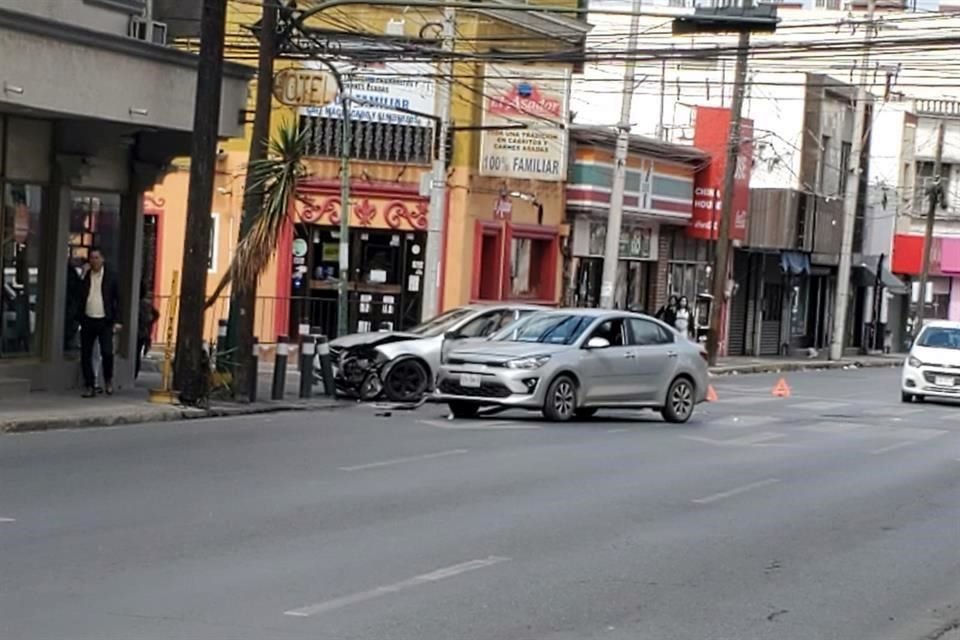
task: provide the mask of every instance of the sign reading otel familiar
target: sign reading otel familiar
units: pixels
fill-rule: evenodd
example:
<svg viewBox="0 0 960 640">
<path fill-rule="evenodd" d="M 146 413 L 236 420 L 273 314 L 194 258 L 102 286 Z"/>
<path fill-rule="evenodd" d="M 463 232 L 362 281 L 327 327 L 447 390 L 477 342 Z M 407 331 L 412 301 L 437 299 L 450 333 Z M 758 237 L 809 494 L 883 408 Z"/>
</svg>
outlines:
<svg viewBox="0 0 960 640">
<path fill-rule="evenodd" d="M 489 64 L 485 67 L 483 124 L 485 128 L 481 135 L 480 174 L 484 176 L 552 181 L 562 181 L 566 178 L 567 160 L 567 133 L 564 127 L 567 121 L 568 99 L 570 88 L 570 69 L 534 66 Z M 517 128 L 523 124 L 528 128 Z"/>
<path fill-rule="evenodd" d="M 273 91 L 274 95 L 278 101 L 285 105 L 298 107 L 317 106 L 324 105 L 334 100 L 338 94 L 336 81 L 329 72 L 315 69 L 296 69 L 292 68 L 280 71 L 274 78 Z"/>
</svg>

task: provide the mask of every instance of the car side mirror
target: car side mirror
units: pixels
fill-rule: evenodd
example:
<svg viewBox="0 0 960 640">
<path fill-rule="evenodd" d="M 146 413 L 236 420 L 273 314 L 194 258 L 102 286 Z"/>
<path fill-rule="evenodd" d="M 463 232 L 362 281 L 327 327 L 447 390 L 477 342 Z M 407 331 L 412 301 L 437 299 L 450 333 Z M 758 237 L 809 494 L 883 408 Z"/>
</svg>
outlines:
<svg viewBox="0 0 960 640">
<path fill-rule="evenodd" d="M 602 337 L 593 337 L 588 340 L 586 347 L 588 349 L 602 349 L 610 347 L 610 342 L 606 339 Z"/>
<path fill-rule="evenodd" d="M 457 331 L 449 331 L 442 334 L 445 341 L 457 340 L 460 336 Z"/>
</svg>

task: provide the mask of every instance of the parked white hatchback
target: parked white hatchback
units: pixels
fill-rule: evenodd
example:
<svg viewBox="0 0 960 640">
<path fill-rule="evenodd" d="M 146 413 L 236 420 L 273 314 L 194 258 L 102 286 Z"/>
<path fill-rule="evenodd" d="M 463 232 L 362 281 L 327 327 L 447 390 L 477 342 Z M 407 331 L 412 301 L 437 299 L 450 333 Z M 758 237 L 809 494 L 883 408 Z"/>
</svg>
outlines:
<svg viewBox="0 0 960 640">
<path fill-rule="evenodd" d="M 932 321 L 926 324 L 911 348 L 902 370 L 902 402 L 922 401 L 927 398 L 960 399 L 960 322 L 944 321 Z"/>
</svg>

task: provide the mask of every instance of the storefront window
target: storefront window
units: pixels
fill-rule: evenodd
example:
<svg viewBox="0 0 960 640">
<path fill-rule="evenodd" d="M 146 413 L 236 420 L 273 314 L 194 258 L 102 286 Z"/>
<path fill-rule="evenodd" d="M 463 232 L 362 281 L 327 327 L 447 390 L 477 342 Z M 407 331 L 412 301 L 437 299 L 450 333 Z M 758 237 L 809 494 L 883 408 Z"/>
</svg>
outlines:
<svg viewBox="0 0 960 640">
<path fill-rule="evenodd" d="M 0 267 L 2 271 L 2 286 L 0 290 L 0 357 L 36 354 L 39 350 L 37 327 L 37 317 L 40 299 L 41 231 L 40 218 L 42 210 L 43 188 L 35 185 L 7 184 L 3 190 L 3 207 L 0 213 Z"/>
<path fill-rule="evenodd" d="M 82 279 L 85 274 L 87 258 L 90 250 L 95 247 L 101 249 L 108 269 L 115 270 L 119 268 L 120 222 L 120 196 L 116 194 L 73 192 L 71 196 L 72 206 L 70 220 L 67 296 L 65 308 L 65 325 L 64 348 L 68 351 L 79 349 L 78 324 Z"/>
</svg>

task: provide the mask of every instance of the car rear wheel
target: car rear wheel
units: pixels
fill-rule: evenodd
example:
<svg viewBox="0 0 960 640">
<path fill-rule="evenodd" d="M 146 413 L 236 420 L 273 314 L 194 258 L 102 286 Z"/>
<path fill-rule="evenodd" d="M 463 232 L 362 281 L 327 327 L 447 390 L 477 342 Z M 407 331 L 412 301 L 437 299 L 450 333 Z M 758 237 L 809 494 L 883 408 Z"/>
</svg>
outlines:
<svg viewBox="0 0 960 640">
<path fill-rule="evenodd" d="M 394 402 L 414 402 L 419 401 L 426 391 L 429 383 L 429 375 L 425 366 L 416 359 L 410 358 L 399 361 L 389 369 L 384 382 L 384 390 L 388 398 Z"/>
<path fill-rule="evenodd" d="M 477 416 L 479 410 L 479 406 L 475 404 L 461 401 L 447 403 L 451 414 L 454 418 L 463 419 L 473 418 Z"/>
<path fill-rule="evenodd" d="M 570 420 L 576 413 L 576 386 L 574 382 L 569 376 L 561 375 L 552 382 L 548 388 L 544 402 L 543 413 L 546 418 L 552 421 L 564 422 Z"/>
<path fill-rule="evenodd" d="M 666 403 L 660 412 L 667 422 L 680 424 L 688 422 L 693 413 L 695 404 L 694 395 L 694 386 L 688 378 L 678 378 L 671 384 L 666 396 Z"/>
</svg>

